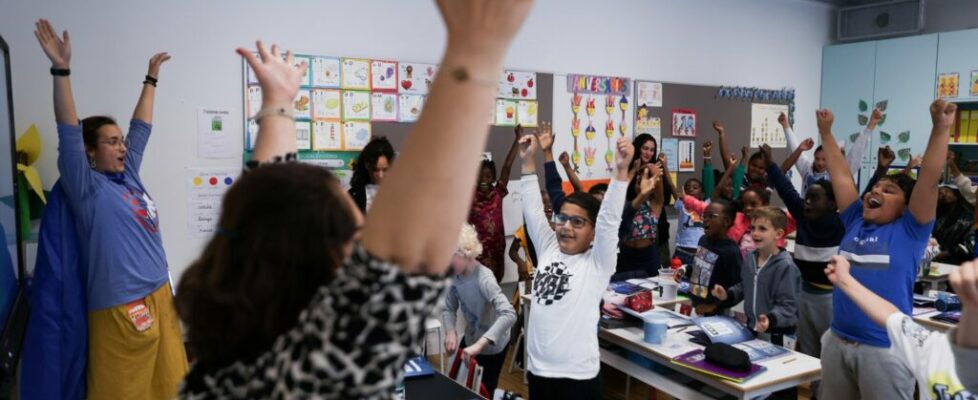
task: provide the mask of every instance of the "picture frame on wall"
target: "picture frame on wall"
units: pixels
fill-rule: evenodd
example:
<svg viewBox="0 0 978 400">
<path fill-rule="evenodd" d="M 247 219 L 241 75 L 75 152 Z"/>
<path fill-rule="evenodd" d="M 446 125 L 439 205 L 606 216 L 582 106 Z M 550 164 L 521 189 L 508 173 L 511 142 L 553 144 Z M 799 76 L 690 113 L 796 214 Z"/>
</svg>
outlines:
<svg viewBox="0 0 978 400">
<path fill-rule="evenodd" d="M 687 109 L 673 109 L 672 113 L 673 117 L 672 124 L 672 135 L 678 137 L 697 137 L 697 113 L 695 110 Z"/>
</svg>

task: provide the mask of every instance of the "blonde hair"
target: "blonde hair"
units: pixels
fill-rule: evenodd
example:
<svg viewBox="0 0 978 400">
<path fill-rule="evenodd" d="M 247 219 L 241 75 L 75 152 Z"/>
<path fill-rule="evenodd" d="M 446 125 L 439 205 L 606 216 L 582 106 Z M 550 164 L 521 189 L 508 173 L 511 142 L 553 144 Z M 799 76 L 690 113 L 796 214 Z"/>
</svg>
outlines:
<svg viewBox="0 0 978 400">
<path fill-rule="evenodd" d="M 474 258 L 479 257 L 483 251 L 483 247 L 480 241 L 477 233 L 474 227 L 470 224 L 463 224 L 458 240 L 457 251 L 467 257 Z"/>
</svg>

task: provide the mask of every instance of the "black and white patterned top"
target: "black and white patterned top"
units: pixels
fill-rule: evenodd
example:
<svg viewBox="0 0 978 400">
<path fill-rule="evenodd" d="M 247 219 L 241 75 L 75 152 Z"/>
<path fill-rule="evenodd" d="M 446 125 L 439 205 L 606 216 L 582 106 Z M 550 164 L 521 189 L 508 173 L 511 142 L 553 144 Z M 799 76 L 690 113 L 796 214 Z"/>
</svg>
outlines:
<svg viewBox="0 0 978 400">
<path fill-rule="evenodd" d="M 422 276 L 408 276 L 395 265 L 375 258 L 358 245 L 349 260 L 342 266 L 333 280 L 317 292 L 308 308 L 301 313 L 295 327 L 277 338 L 271 349 L 249 364 L 239 362 L 207 374 L 194 365 L 180 390 L 180 397 L 186 399 L 233 398 L 241 399 L 274 398 L 369 399 L 391 398 L 396 381 L 403 373 L 403 366 L 410 354 L 417 351 L 424 336 L 424 321 L 445 292 L 446 280 Z"/>
</svg>

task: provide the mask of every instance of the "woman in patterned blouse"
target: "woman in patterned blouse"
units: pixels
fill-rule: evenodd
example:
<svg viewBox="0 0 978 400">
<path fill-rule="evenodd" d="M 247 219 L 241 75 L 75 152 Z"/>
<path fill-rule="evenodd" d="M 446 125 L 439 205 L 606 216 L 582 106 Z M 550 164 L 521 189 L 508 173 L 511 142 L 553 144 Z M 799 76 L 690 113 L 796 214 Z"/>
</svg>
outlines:
<svg viewBox="0 0 978 400">
<path fill-rule="evenodd" d="M 380 189 L 366 221 L 329 171 L 292 162 L 250 168 L 225 195 L 218 232 L 208 243 L 199 259 L 184 273 L 177 293 L 178 312 L 186 325 L 190 346 L 197 358 L 180 392 L 182 398 L 390 398 L 406 358 L 422 339 L 424 318 L 430 313 L 444 286 L 441 278 L 448 267 L 475 187 L 477 162 L 488 135 L 484 112 L 493 105 L 501 64 L 509 44 L 529 10 L 533 0 L 437 0 L 449 34 L 446 51 L 424 111 L 405 142 L 399 159 Z M 306 65 L 294 66 L 291 51 L 282 58 L 276 45 L 269 50 L 257 43 L 260 59 L 245 49 L 237 49 L 254 71 L 263 91 L 263 106 L 257 117 L 260 128 L 253 157 L 255 165 L 295 157 L 294 120 L 288 111 Z M 431 151 L 441 147 L 452 151 Z"/>
</svg>

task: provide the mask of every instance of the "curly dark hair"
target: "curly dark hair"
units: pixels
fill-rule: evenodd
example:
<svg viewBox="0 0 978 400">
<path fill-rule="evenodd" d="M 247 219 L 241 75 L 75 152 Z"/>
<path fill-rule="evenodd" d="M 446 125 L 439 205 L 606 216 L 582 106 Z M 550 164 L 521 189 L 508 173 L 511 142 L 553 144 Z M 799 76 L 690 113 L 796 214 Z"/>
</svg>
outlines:
<svg viewBox="0 0 978 400">
<path fill-rule="evenodd" d="M 357 228 L 352 208 L 336 177 L 324 168 L 298 163 L 284 163 L 262 166 L 247 172 L 229 189 L 223 200 L 218 233 L 211 238 L 200 256 L 182 275 L 175 300 L 177 311 L 186 326 L 191 351 L 196 354 L 202 369 L 211 371 L 238 361 L 249 362 L 271 347 L 276 338 L 294 326 L 301 311 L 306 308 L 319 288 L 331 281 L 344 256 L 344 248 L 352 239 Z"/>
<path fill-rule="evenodd" d="M 395 156 L 395 152 L 393 147 L 387 138 L 382 136 L 372 138 L 369 143 L 363 148 L 354 164 L 353 174 L 350 183 L 351 189 L 360 189 L 371 183 L 371 171 L 375 168 L 380 157 L 382 156 L 386 157 L 389 163 L 393 163 Z"/>
</svg>

